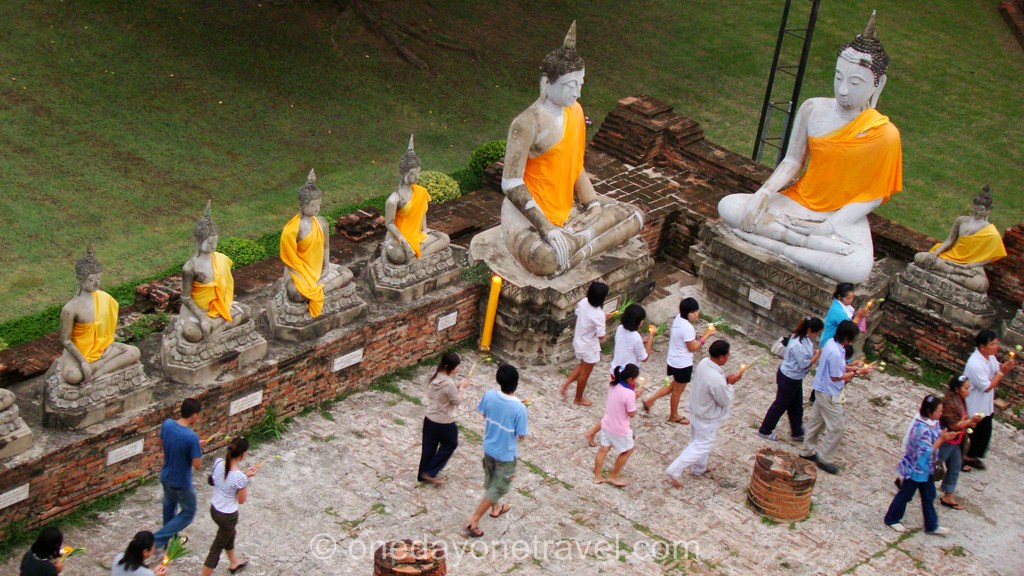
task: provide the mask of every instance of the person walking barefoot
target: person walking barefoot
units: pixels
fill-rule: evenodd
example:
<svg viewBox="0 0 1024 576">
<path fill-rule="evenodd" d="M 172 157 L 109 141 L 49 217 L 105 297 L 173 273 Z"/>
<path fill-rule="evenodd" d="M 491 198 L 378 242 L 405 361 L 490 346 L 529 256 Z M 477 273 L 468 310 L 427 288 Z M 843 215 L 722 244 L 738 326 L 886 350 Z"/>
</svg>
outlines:
<svg viewBox="0 0 1024 576">
<path fill-rule="evenodd" d="M 603 308 L 609 289 L 608 285 L 600 282 L 592 282 L 588 288 L 586 297 L 578 303 L 576 310 L 576 319 L 573 342 L 574 353 L 579 363 L 568 376 L 562 385 L 560 391 L 562 398 L 566 399 L 569 385 L 575 381 L 576 385 L 574 404 L 589 407 L 592 403 L 583 396 L 587 384 L 594 367 L 600 358 L 601 340 L 605 335 L 605 326 L 610 314 L 605 314 Z"/>
<path fill-rule="evenodd" d="M 635 364 L 628 364 L 624 367 L 615 369 L 615 381 L 611 384 L 608 392 L 604 417 L 601 419 L 600 448 L 595 458 L 594 471 L 594 483 L 599 484 L 608 482 L 617 487 L 624 487 L 625 483 L 620 478 L 621 471 L 634 450 L 633 436 L 630 426 L 630 419 L 636 415 L 636 399 L 642 391 L 637 384 L 639 369 Z M 610 475 L 607 479 L 603 476 L 603 466 L 606 456 L 613 447 L 618 452 Z"/>
</svg>

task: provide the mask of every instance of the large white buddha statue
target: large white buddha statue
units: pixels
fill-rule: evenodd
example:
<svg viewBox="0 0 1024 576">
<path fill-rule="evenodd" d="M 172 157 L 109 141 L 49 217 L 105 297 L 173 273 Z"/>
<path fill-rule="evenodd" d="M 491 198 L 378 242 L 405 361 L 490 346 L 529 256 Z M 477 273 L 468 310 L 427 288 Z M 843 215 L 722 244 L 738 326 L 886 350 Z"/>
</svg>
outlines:
<svg viewBox="0 0 1024 576">
<path fill-rule="evenodd" d="M 787 258 L 799 265 L 841 282 L 859 283 L 867 279 L 873 266 L 873 245 L 867 215 L 902 189 L 902 157 L 899 131 L 887 118 L 876 111 L 875 106 L 885 85 L 889 57 L 875 35 L 874 12 L 864 32 L 842 48 L 836 62 L 833 98 L 811 98 L 801 105 L 793 120 L 793 130 L 785 158 L 755 194 L 732 194 L 719 202 L 719 216 L 744 240 Z"/>
</svg>

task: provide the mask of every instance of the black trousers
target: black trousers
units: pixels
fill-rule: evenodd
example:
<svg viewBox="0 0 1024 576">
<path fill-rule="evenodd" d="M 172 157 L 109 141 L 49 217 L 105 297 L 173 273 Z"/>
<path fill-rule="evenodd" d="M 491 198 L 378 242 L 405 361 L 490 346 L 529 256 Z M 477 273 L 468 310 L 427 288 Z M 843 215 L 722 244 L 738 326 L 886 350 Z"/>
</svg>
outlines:
<svg viewBox="0 0 1024 576">
<path fill-rule="evenodd" d="M 984 458 L 988 449 L 992 433 L 992 415 L 987 415 L 973 428 L 973 432 L 970 437 L 970 445 L 966 455 L 969 458 L 975 458 L 977 459 Z"/>
<path fill-rule="evenodd" d="M 798 380 L 787 377 L 779 369 L 776 374 L 777 390 L 776 398 L 767 411 L 759 429 L 760 433 L 767 435 L 772 433 L 784 413 L 788 414 L 792 437 L 800 437 L 804 435 L 802 422 L 803 414 L 802 380 Z"/>
<path fill-rule="evenodd" d="M 458 429 L 456 423 L 440 424 L 425 417 L 423 423 L 421 460 L 419 465 L 418 480 L 422 480 L 427 477 L 434 478 L 441 472 L 458 446 Z"/>
<path fill-rule="evenodd" d="M 236 528 L 239 516 L 237 511 L 229 514 L 222 513 L 211 506 L 210 511 L 211 517 L 217 526 L 218 529 L 204 564 L 205 567 L 213 569 L 217 567 L 221 553 L 226 550 L 234 550 L 235 544 Z"/>
</svg>

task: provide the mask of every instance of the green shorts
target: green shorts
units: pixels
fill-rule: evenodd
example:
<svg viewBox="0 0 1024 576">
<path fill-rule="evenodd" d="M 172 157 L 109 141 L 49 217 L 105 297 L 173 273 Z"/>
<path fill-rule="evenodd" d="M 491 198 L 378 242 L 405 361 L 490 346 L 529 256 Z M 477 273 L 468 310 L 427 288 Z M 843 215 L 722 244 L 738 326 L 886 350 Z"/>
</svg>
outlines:
<svg viewBox="0 0 1024 576">
<path fill-rule="evenodd" d="M 503 461 L 499 461 L 490 456 L 485 454 L 483 460 L 483 466 L 485 474 L 484 487 L 485 489 L 484 498 L 491 503 L 497 503 L 503 495 L 509 491 L 511 482 L 514 476 L 516 465 L 516 460 L 508 462 Z"/>
</svg>

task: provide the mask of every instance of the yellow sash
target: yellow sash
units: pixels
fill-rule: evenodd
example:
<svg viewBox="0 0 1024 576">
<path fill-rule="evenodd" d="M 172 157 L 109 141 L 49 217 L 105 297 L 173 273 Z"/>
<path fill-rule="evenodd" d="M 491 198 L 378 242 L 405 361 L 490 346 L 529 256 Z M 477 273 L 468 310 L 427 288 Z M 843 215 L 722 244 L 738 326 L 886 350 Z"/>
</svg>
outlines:
<svg viewBox="0 0 1024 576">
<path fill-rule="evenodd" d="M 116 300 L 105 292 L 98 290 L 93 292 L 94 320 L 90 323 L 74 323 L 71 336 L 72 342 L 89 363 L 97 361 L 109 346 L 113 343 L 118 319 L 119 306 Z"/>
<path fill-rule="evenodd" d="M 804 175 L 783 193 L 806 208 L 819 212 L 832 212 L 852 203 L 866 202 L 880 198 L 886 203 L 890 196 L 902 190 L 902 158 L 900 134 L 897 128 L 873 108 L 868 108 L 846 125 L 822 137 L 808 137 L 810 159 Z"/>
<path fill-rule="evenodd" d="M 987 260 L 995 261 L 1007 255 L 1002 239 L 995 225 L 990 223 L 976 233 L 969 236 L 960 236 L 952 247 L 939 255 L 940 258 L 959 264 L 965 264 L 979 262 L 983 262 Z M 930 249 L 934 251 L 941 244 L 937 244 Z"/>
<path fill-rule="evenodd" d="M 403 237 L 412 247 L 417 258 L 421 258 L 421 245 L 427 236 L 423 229 L 422 223 L 428 208 L 430 198 L 427 190 L 421 186 L 413 183 L 410 200 L 395 213 L 395 224 Z"/>
<path fill-rule="evenodd" d="M 215 251 L 211 257 L 213 262 L 214 278 L 213 282 L 201 283 L 194 281 L 192 285 L 192 299 L 199 308 L 207 310 L 208 316 L 215 318 L 220 317 L 231 323 L 232 319 L 230 312 L 233 300 L 234 284 L 231 272 L 232 261 L 225 255 Z"/>
<path fill-rule="evenodd" d="M 556 226 L 562 226 L 568 218 L 574 203 L 574 186 L 583 169 L 586 138 L 585 118 L 580 104 L 576 102 L 572 107 L 563 109 L 564 132 L 561 140 L 543 154 L 527 160 L 524 176 L 525 183 L 533 198 L 549 221 Z"/>
<path fill-rule="evenodd" d="M 282 230 L 280 245 L 280 258 L 291 270 L 291 277 L 299 293 L 308 300 L 308 310 L 311 317 L 315 318 L 322 314 L 324 296 L 323 286 L 318 283 L 323 271 L 324 261 L 324 236 L 317 217 L 313 217 L 310 233 L 300 241 L 296 240 L 298 235 L 301 213 L 292 218 Z"/>
</svg>

